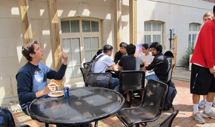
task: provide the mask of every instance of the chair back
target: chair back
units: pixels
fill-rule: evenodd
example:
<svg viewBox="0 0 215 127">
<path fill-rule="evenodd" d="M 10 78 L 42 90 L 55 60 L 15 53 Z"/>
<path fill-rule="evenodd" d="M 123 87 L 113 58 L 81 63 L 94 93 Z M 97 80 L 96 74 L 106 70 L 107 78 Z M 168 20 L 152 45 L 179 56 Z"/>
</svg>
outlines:
<svg viewBox="0 0 215 127">
<path fill-rule="evenodd" d="M 83 77 L 83 81 L 85 82 L 85 78 L 87 73 L 89 73 L 88 70 L 82 67 L 80 67 L 81 72 Z"/>
<path fill-rule="evenodd" d="M 156 127 L 171 127 L 172 123 L 174 119 L 177 115 L 179 111 L 180 110 L 177 110 L 175 111 L 169 116 L 160 124 Z"/>
<path fill-rule="evenodd" d="M 112 83 L 112 75 L 109 73 L 88 73 L 86 74 L 85 83 L 86 87 L 102 87 L 111 89 Z"/>
<path fill-rule="evenodd" d="M 126 70 L 121 72 L 120 71 L 119 78 L 119 88 L 120 92 L 134 90 L 142 90 L 144 88 L 145 78 L 145 72 L 140 70 L 141 71 L 131 70 Z"/>
<path fill-rule="evenodd" d="M 174 57 L 173 53 L 170 51 L 166 51 L 164 54 L 165 58 L 166 57 L 169 64 L 169 69 L 172 65 L 172 64 Z"/>
<path fill-rule="evenodd" d="M 169 69 L 168 71 L 168 75 L 166 83 L 167 83 L 171 80 L 174 66 L 176 65 L 174 64 L 172 64 Z"/>
<path fill-rule="evenodd" d="M 160 82 L 156 80 L 150 79 L 150 81 L 149 79 L 145 88 L 144 96 L 143 101 L 141 105 L 141 108 L 148 112 L 150 112 L 151 115 L 147 114 L 149 115 L 148 117 L 154 118 L 156 120 L 160 116 L 162 112 L 165 99 L 168 89 L 168 87 L 166 83 Z"/>
</svg>

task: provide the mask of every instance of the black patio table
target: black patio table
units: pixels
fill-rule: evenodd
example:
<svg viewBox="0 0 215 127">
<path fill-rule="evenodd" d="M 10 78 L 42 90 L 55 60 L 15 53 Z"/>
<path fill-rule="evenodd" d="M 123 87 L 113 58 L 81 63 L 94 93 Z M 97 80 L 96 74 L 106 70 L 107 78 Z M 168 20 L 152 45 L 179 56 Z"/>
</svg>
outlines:
<svg viewBox="0 0 215 127">
<path fill-rule="evenodd" d="M 120 71 L 116 70 L 108 69 L 110 70 L 105 71 L 111 73 L 112 77 L 117 78 L 119 78 L 119 75 Z"/>
<path fill-rule="evenodd" d="M 70 89 L 70 96 L 68 97 L 61 96 L 63 97 L 54 98 L 48 97 L 48 96 L 33 100 L 29 106 L 29 110 L 30 116 L 34 119 L 47 124 L 70 124 L 74 125 L 92 122 L 95 121 L 106 118 L 115 113 L 122 108 L 123 105 L 125 101 L 124 97 L 121 94 L 110 89 L 103 88 L 99 87 L 77 87 L 79 88 L 74 88 Z"/>
</svg>

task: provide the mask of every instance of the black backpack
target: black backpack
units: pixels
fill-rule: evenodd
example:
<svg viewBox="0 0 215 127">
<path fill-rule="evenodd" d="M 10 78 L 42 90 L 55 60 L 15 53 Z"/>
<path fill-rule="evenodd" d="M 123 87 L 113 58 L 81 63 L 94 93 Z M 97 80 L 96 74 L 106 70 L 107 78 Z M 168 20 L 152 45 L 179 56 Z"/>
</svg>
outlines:
<svg viewBox="0 0 215 127">
<path fill-rule="evenodd" d="M 171 107 L 173 110 L 174 112 L 174 109 L 173 104 L 172 104 L 175 97 L 177 93 L 177 91 L 173 82 L 171 80 L 167 83 L 168 85 L 168 90 L 164 103 L 163 110 L 169 110 Z"/>
<path fill-rule="evenodd" d="M 103 56 L 105 55 L 103 54 L 102 54 L 97 58 L 93 59 L 89 62 L 83 63 L 83 67 L 89 71 L 87 72 L 91 72 L 92 73 L 93 72 L 93 68 L 95 67 L 93 67 L 95 63 L 96 62 Z"/>
<path fill-rule="evenodd" d="M 15 123 L 12 115 L 10 111 L 6 108 L 1 108 L 0 106 L 0 127 L 15 127 Z"/>
</svg>

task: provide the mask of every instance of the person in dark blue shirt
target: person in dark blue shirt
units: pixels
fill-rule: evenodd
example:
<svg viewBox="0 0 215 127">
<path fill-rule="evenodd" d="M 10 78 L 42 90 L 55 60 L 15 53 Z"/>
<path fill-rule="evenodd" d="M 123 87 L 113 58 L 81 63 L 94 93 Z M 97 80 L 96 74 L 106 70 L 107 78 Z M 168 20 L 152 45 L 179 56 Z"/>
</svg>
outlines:
<svg viewBox="0 0 215 127">
<path fill-rule="evenodd" d="M 64 76 L 67 66 L 68 57 L 67 53 L 64 52 L 60 53 L 61 58 L 63 59 L 63 63 L 60 68 L 57 72 L 51 69 L 44 64 L 39 62 L 43 59 L 43 51 L 39 46 L 37 41 L 31 41 L 22 46 L 22 53 L 23 55 L 28 61 L 18 72 L 16 75 L 17 85 L 18 96 L 21 107 L 25 114 L 29 115 L 28 112 L 28 105 L 35 99 L 43 96 L 48 94 L 55 89 L 55 84 L 47 83 L 47 78 L 52 79 L 61 80 Z"/>
</svg>

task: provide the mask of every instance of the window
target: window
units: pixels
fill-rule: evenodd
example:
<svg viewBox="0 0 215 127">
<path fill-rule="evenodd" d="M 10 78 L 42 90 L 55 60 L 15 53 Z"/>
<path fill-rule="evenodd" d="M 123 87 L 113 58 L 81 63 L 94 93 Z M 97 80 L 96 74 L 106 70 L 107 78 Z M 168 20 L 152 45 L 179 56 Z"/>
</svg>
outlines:
<svg viewBox="0 0 215 127">
<path fill-rule="evenodd" d="M 61 27 L 62 35 L 61 33 L 62 41 L 62 50 L 68 54 L 68 62 L 66 74 L 66 80 L 71 80 L 77 78 L 82 77 L 80 70 L 81 65 L 85 62 L 89 62 L 100 48 L 101 39 L 100 20 L 94 19 L 96 20 L 92 20 L 88 18 L 76 18 L 72 19 L 66 20 L 61 21 Z"/>
<path fill-rule="evenodd" d="M 97 52 L 99 48 L 98 45 L 99 47 L 99 38 L 97 37 L 85 37 L 84 39 L 84 43 L 85 51 L 84 49 L 85 53 L 85 57 L 86 61 L 90 61 L 92 58 Z"/>
<path fill-rule="evenodd" d="M 195 42 L 196 34 L 197 36 L 199 29 L 200 31 L 200 24 L 194 23 L 190 23 L 189 25 L 189 29 L 188 42 L 188 47 L 193 46 Z"/>
<path fill-rule="evenodd" d="M 72 20 L 70 21 L 62 21 L 61 23 L 62 33 L 71 33 L 80 32 L 80 20 Z M 82 20 L 81 19 L 82 27 L 82 32 L 99 32 L 99 23 L 98 21 Z"/>
<path fill-rule="evenodd" d="M 144 43 L 152 42 L 156 42 L 154 41 L 161 43 L 162 41 L 162 23 L 160 22 L 150 21 L 148 21 L 144 23 Z"/>
<path fill-rule="evenodd" d="M 68 56 L 68 61 L 67 70 L 69 71 L 66 71 L 66 75 L 69 79 L 79 77 L 81 76 L 81 73 L 79 73 L 79 69 L 81 66 L 81 60 L 80 39 L 78 38 L 64 38 L 63 41 L 63 51 L 66 52 L 67 52 Z"/>
</svg>

